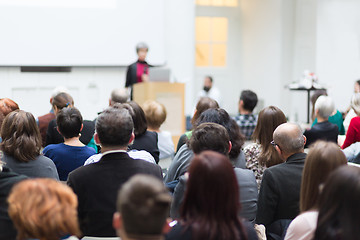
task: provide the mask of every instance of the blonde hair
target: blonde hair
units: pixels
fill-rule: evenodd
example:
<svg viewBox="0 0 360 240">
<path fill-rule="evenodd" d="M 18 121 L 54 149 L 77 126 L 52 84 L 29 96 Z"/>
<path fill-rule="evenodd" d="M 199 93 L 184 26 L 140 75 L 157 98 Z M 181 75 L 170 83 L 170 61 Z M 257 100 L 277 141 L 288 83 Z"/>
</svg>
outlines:
<svg viewBox="0 0 360 240">
<path fill-rule="evenodd" d="M 351 102 L 351 106 L 356 113 L 356 114 L 360 114 L 360 93 L 355 93 L 352 97 Z"/>
<path fill-rule="evenodd" d="M 30 179 L 22 181 L 13 187 L 8 199 L 9 207 L 8 212 L 18 232 L 18 239 L 36 238 L 42 240 L 57 240 L 69 234 L 80 236 L 77 214 L 77 198 L 69 186 L 51 179 L 41 178 L 37 179 Z"/>
<path fill-rule="evenodd" d="M 146 118 L 149 127 L 153 129 L 159 129 L 162 124 L 164 123 L 166 119 L 167 113 L 166 109 L 164 105 L 156 101 L 151 100 L 147 100 L 143 105 L 143 108 Z"/>
</svg>

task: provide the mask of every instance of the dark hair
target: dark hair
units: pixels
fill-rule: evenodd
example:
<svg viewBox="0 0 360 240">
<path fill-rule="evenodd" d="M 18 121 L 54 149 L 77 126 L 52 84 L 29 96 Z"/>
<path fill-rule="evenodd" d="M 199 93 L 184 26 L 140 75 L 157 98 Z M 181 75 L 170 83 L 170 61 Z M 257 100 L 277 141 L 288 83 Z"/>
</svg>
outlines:
<svg viewBox="0 0 360 240">
<path fill-rule="evenodd" d="M 192 233 L 192 239 L 196 240 L 201 239 L 206 239 L 210 240 L 221 239 L 225 240 L 229 239 L 247 239 L 238 214 L 241 208 L 239 201 L 239 191 L 236 177 L 232 165 L 227 157 L 218 153 L 210 151 L 204 151 L 200 154 L 195 156 L 190 165 L 189 170 L 189 177 L 183 203 L 181 208 L 180 213 L 185 229 L 191 227 Z"/>
<path fill-rule="evenodd" d="M 74 103 L 73 99 L 70 94 L 63 92 L 60 93 L 53 97 L 52 102 L 53 107 L 57 107 L 58 110 L 60 110 L 66 107 L 71 107 L 75 104 Z"/>
<path fill-rule="evenodd" d="M 141 136 L 143 134 L 147 131 L 147 122 L 144 111 L 143 110 L 136 102 L 133 101 L 126 103 L 119 105 L 120 104 L 115 104 L 114 107 L 119 108 L 127 108 L 132 118 L 134 126 L 134 129 L 135 137 Z"/>
<path fill-rule="evenodd" d="M 109 107 L 102 112 L 97 119 L 96 124 L 96 131 L 98 135 L 101 145 L 106 146 L 127 146 L 130 140 L 134 127 L 132 119 L 130 114 L 128 110 L 124 108 L 120 109 L 113 107 Z"/>
<path fill-rule="evenodd" d="M 242 100 L 244 105 L 243 106 L 244 109 L 249 111 L 252 112 L 256 106 L 258 101 L 258 99 L 256 93 L 250 90 L 244 90 L 241 92 L 240 99 L 241 100 Z"/>
<path fill-rule="evenodd" d="M 195 125 L 197 120 L 202 113 L 208 109 L 213 108 L 219 108 L 219 106 L 216 100 L 213 99 L 208 97 L 203 97 L 201 98 L 200 98 L 196 106 L 196 110 L 194 114 L 194 115 L 191 120 L 191 124 L 194 126 Z"/>
<path fill-rule="evenodd" d="M 243 136 L 239 127 L 236 123 L 229 115 L 224 109 L 219 108 L 215 108 L 213 109 L 209 109 L 203 112 L 200 116 L 195 124 L 195 126 L 197 126 L 201 124 L 201 123 L 210 122 L 219 124 L 226 128 L 227 131 L 229 135 L 231 143 L 232 143 L 232 148 L 228 156 L 232 159 L 237 158 L 241 151 L 242 146 L 244 143 L 244 136 Z"/>
<path fill-rule="evenodd" d="M 57 125 L 59 129 L 61 135 L 65 138 L 69 138 L 78 137 L 81 130 L 81 127 L 83 123 L 83 119 L 81 114 L 79 110 L 75 108 L 63 108 L 58 114 L 56 118 Z"/>
<path fill-rule="evenodd" d="M 227 130 L 222 126 L 218 124 L 214 123 L 202 123 L 193 130 L 192 135 L 189 141 L 189 147 L 196 155 L 205 150 L 211 150 L 228 156 L 229 148 L 229 143 L 230 139 Z"/>
<path fill-rule="evenodd" d="M 0 130 L 3 121 L 6 116 L 11 112 L 19 109 L 19 107 L 17 103 L 12 100 L 8 98 L 3 98 L 1 99 L 0 100 Z"/>
<path fill-rule="evenodd" d="M 213 82 L 213 77 L 208 75 L 204 78 L 208 78 L 209 79 L 212 84 Z"/>
<path fill-rule="evenodd" d="M 355 82 L 360 86 L 360 79 Z"/>
<path fill-rule="evenodd" d="M 36 157 L 40 155 L 41 145 L 42 142 L 40 133 L 34 117 L 31 113 L 20 110 L 16 110 L 8 114 L 4 120 L 2 126 L 1 133 L 2 141 L 0 144 L 1 150 L 5 153 L 13 157 L 17 160 L 21 162 L 27 162 L 31 160 L 35 160 Z"/>
<path fill-rule="evenodd" d="M 167 217 L 171 202 L 171 197 L 163 182 L 151 175 L 137 174 L 124 184 L 122 186 L 118 194 L 117 203 L 117 211 L 120 212 L 123 220 L 124 229 L 127 234 L 142 235 L 161 235 Z"/>
<path fill-rule="evenodd" d="M 319 214 L 314 239 L 317 240 L 336 240 L 340 239 L 353 240 L 359 239 L 360 233 L 359 222 L 360 210 L 359 206 L 360 192 L 360 168 L 346 165 L 339 168 L 332 172 L 327 179 L 319 199 Z"/>
<path fill-rule="evenodd" d="M 259 160 L 260 165 L 268 167 L 278 164 L 283 162 L 283 161 L 278 154 L 275 149 L 270 143 L 273 138 L 273 133 L 276 128 L 281 124 L 287 122 L 286 118 L 283 112 L 278 108 L 274 106 L 270 106 L 261 110 L 258 116 L 257 124 L 255 128 L 254 132 L 252 136 L 254 140 L 255 140 L 260 144 L 262 148 L 261 152 L 259 156 Z"/>
<path fill-rule="evenodd" d="M 334 142 L 317 141 L 310 149 L 305 161 L 302 177 L 301 189 L 300 196 L 300 211 L 302 212 L 307 211 L 313 208 L 317 208 L 317 202 L 319 194 L 319 186 L 324 183 L 329 174 L 340 166 L 347 164 L 347 160 L 344 154 L 337 144 L 333 143 Z"/>
</svg>

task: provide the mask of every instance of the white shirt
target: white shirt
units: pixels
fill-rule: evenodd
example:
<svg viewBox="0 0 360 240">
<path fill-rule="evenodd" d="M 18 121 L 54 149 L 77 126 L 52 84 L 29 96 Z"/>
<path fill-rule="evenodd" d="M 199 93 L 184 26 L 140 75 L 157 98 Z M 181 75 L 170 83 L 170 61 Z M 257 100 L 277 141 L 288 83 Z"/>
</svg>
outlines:
<svg viewBox="0 0 360 240">
<path fill-rule="evenodd" d="M 151 154 L 144 150 L 131 150 L 127 152 L 125 151 L 122 152 L 126 152 L 131 158 L 136 159 L 140 159 L 151 163 L 156 164 L 155 160 Z M 99 161 L 103 155 L 102 153 L 101 153 L 90 156 L 85 162 L 83 166 L 94 163 Z M 113 151 L 111 151 L 103 153 L 106 154 L 110 153 Z M 113 152 L 120 152 L 117 150 Z"/>
<path fill-rule="evenodd" d="M 285 240 L 312 240 L 317 226 L 318 212 L 319 211 L 310 211 L 304 212 L 296 217 L 290 224 L 288 228 L 286 233 Z"/>
<path fill-rule="evenodd" d="M 212 86 L 210 90 L 207 92 L 202 89 L 198 94 L 198 98 L 197 102 L 201 97 L 208 97 L 213 99 L 216 100 L 219 105 L 221 105 L 221 94 L 219 90 L 219 89 L 214 86 Z"/>
<path fill-rule="evenodd" d="M 159 159 L 172 158 L 174 155 L 175 154 L 174 145 L 172 138 L 171 133 L 167 131 L 160 131 L 162 132 L 158 132 L 158 146 L 160 154 Z"/>
</svg>

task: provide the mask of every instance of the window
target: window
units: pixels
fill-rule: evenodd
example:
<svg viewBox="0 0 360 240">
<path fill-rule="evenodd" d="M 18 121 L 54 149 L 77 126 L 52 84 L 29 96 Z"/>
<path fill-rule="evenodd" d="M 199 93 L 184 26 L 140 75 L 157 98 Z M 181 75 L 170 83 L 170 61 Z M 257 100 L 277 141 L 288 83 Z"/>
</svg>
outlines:
<svg viewBox="0 0 360 240">
<path fill-rule="evenodd" d="M 238 0 L 196 0 L 196 4 L 202 6 L 219 6 L 232 7 L 236 7 L 238 4 Z"/>
<path fill-rule="evenodd" d="M 195 32 L 196 40 L 196 51 L 195 55 L 196 61 L 196 66 L 209 66 L 222 67 L 226 65 L 226 58 L 228 27 L 228 19 L 223 17 L 196 17 L 196 34 Z"/>
</svg>

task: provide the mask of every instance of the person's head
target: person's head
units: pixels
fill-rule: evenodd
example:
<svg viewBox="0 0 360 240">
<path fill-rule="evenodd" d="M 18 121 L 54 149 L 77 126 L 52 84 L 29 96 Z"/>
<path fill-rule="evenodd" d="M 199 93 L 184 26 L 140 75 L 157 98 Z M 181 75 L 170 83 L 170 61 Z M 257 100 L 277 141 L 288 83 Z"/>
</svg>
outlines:
<svg viewBox="0 0 360 240">
<path fill-rule="evenodd" d="M 234 236 L 238 236 L 238 228 L 235 226 L 242 226 L 239 221 L 238 214 L 241 208 L 239 201 L 239 190 L 234 170 L 232 165 L 229 160 L 225 155 L 211 151 L 204 151 L 199 154 L 194 156 L 189 168 L 189 176 L 183 202 L 180 211 L 180 215 L 186 226 L 191 226 L 194 238 L 199 239 L 219 239 L 220 235 L 224 239 L 238 239 Z"/>
<path fill-rule="evenodd" d="M 52 104 L 53 98 L 60 93 L 64 92 L 65 93 L 69 93 L 69 91 L 66 87 L 62 86 L 58 86 L 54 88 L 51 94 L 50 101 L 51 106 Z"/>
<path fill-rule="evenodd" d="M 355 113 L 359 115 L 360 113 L 360 93 L 355 93 L 352 97 L 351 101 L 351 105 L 352 109 L 356 112 Z"/>
<path fill-rule="evenodd" d="M 332 115 L 335 110 L 335 106 L 333 101 L 330 97 L 326 96 L 320 96 L 315 103 L 315 108 L 314 106 L 316 116 L 326 120 Z"/>
<path fill-rule="evenodd" d="M 72 96 L 69 94 L 65 92 L 61 92 L 54 96 L 52 100 L 52 104 L 55 114 L 56 114 L 62 109 L 68 107 L 72 107 L 74 106 L 74 102 Z"/>
<path fill-rule="evenodd" d="M 161 126 L 165 121 L 166 119 L 167 113 L 166 109 L 164 105 L 156 101 L 151 100 L 147 100 L 143 105 L 143 108 L 149 128 L 153 130 L 159 130 Z"/>
<path fill-rule="evenodd" d="M 311 116 L 312 120 L 314 120 L 316 116 L 315 115 L 315 104 L 318 98 L 323 95 L 326 96 L 327 96 L 327 91 L 325 90 L 316 90 L 312 95 L 310 99 L 310 100 L 312 104 L 312 111 Z"/>
<path fill-rule="evenodd" d="M 143 110 L 140 106 L 140 105 L 133 101 L 127 103 L 119 105 L 116 105 L 116 107 L 122 107 L 128 109 L 128 110 L 131 115 L 134 125 L 134 132 L 136 137 L 140 136 L 146 132 L 147 130 L 147 122 L 144 111 Z"/>
<path fill-rule="evenodd" d="M 0 100 L 0 130 L 3 121 L 6 116 L 11 112 L 19 109 L 19 107 L 17 103 L 12 100 L 8 98 L 3 98 L 1 99 Z"/>
<path fill-rule="evenodd" d="M 258 99 L 256 93 L 250 90 L 245 90 L 241 92 L 239 104 L 239 112 L 246 111 L 252 112 L 256 106 L 258 101 Z"/>
<path fill-rule="evenodd" d="M 358 206 L 360 197 L 360 168 L 352 166 L 341 166 L 330 174 L 326 181 L 319 198 L 319 214 L 314 239 L 319 240 L 337 240 L 339 239 L 354 240 L 358 239 L 360 235 L 359 221 L 360 209 Z"/>
<path fill-rule="evenodd" d="M 141 42 L 136 45 L 136 51 L 138 56 L 138 60 L 141 61 L 145 61 L 149 48 L 147 44 L 143 42 Z"/>
<path fill-rule="evenodd" d="M 97 119 L 96 124 L 96 132 L 94 137 L 96 142 L 99 142 L 103 147 L 120 148 L 124 148 L 134 139 L 133 133 L 134 125 L 130 114 L 128 110 L 124 108 L 119 109 L 114 107 L 109 107 L 102 112 Z"/>
<path fill-rule="evenodd" d="M 214 108 L 219 108 L 219 106 L 216 100 L 213 99 L 208 97 L 203 97 L 199 99 L 196 106 L 194 115 L 191 120 L 191 124 L 194 126 L 197 120 L 203 112 L 207 110 L 207 109 Z"/>
<path fill-rule="evenodd" d="M 110 99 L 109 100 L 109 106 L 113 106 L 116 103 L 126 103 L 129 98 L 129 95 L 127 90 L 123 88 L 121 89 L 117 88 L 117 89 L 112 90 Z"/>
<path fill-rule="evenodd" d="M 82 129 L 83 125 L 83 119 L 81 114 L 79 110 L 75 108 L 63 108 L 58 114 L 56 118 L 56 119 L 58 130 L 62 136 L 66 139 L 72 138 L 75 137 L 79 137 L 79 135 Z"/>
<path fill-rule="evenodd" d="M 203 87 L 204 91 L 208 92 L 212 87 L 213 83 L 213 78 L 210 76 L 205 76 L 204 81 L 204 85 Z"/>
<path fill-rule="evenodd" d="M 142 239 L 142 236 L 160 236 L 168 230 L 167 225 L 167 215 L 168 217 L 171 201 L 171 197 L 163 183 L 158 179 L 150 175 L 139 174 L 134 176 L 122 186 L 118 194 L 117 201 L 117 211 L 114 215 L 113 224 L 119 235 L 121 237 L 127 236 L 136 239 Z"/>
<path fill-rule="evenodd" d="M 307 211 L 313 208 L 317 208 L 317 202 L 319 194 L 319 186 L 324 183 L 330 173 L 339 167 L 343 165 L 347 164 L 347 160 L 344 154 L 341 150 L 335 143 L 322 141 L 317 141 L 310 149 L 305 161 L 302 178 L 301 190 L 300 197 L 300 211 L 302 212 Z"/>
<path fill-rule="evenodd" d="M 274 106 L 268 106 L 260 111 L 255 129 L 253 135 L 252 134 L 253 139 L 257 141 L 262 147 L 262 151 L 260 155 L 259 160 L 260 164 L 265 165 L 269 167 L 283 161 L 278 157 L 275 149 L 271 146 L 270 142 L 272 141 L 273 137 L 273 132 L 279 125 L 287 122 L 285 115 L 280 109 Z"/>
<path fill-rule="evenodd" d="M 354 88 L 354 93 L 360 93 L 360 80 L 356 80 L 358 81 L 355 81 Z"/>
<path fill-rule="evenodd" d="M 297 124 L 291 123 L 283 123 L 276 128 L 273 134 L 273 144 L 279 155 L 283 160 L 285 160 L 290 156 L 296 153 L 303 152 L 304 150 L 304 146 L 306 142 L 306 138 L 303 134 L 301 129 Z"/>
<path fill-rule="evenodd" d="M 26 239 L 57 240 L 68 235 L 80 235 L 80 233 L 77 216 L 77 198 L 69 186 L 52 179 L 42 178 L 24 180 L 14 186 L 8 198 L 9 207 L 8 211 L 18 233 L 17 239 Z"/>
<path fill-rule="evenodd" d="M 225 155 L 227 156 L 231 148 L 230 138 L 227 131 L 224 127 L 219 124 L 215 123 L 211 123 L 203 123 L 199 125 L 193 130 L 192 135 L 188 143 L 189 147 L 195 154 L 199 154 L 203 151 L 208 150 L 214 151 Z"/>
<path fill-rule="evenodd" d="M 40 155 L 41 145 L 42 142 L 40 132 L 34 117 L 31 113 L 20 110 L 16 110 L 8 114 L 4 120 L 2 125 L 1 134 L 2 141 L 0 145 L 1 150 L 8 155 L 12 156 L 16 159 L 21 162 L 27 162 L 34 159 Z"/>
<path fill-rule="evenodd" d="M 224 109 L 218 108 L 214 108 L 206 110 L 202 113 L 195 124 L 196 127 L 202 123 L 210 122 L 219 124 L 226 128 L 227 131 L 229 135 L 232 146 L 231 150 L 229 153 L 229 157 L 232 159 L 237 158 L 241 151 L 241 148 L 244 143 L 244 136 L 243 136 L 239 127 L 236 123 L 229 115 Z"/>
</svg>

